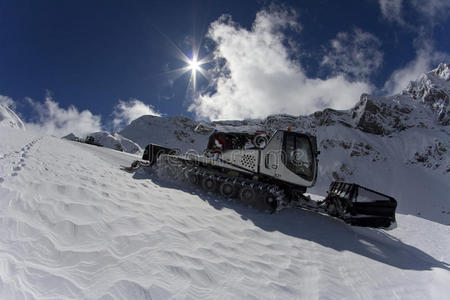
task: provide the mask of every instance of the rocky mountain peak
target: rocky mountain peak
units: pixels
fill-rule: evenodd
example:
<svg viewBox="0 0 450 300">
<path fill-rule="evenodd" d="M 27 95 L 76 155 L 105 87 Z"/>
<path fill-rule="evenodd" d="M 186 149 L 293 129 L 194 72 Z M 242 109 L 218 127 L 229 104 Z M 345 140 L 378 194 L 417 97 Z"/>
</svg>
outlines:
<svg viewBox="0 0 450 300">
<path fill-rule="evenodd" d="M 416 81 L 411 81 L 407 88 L 402 93 L 402 95 L 406 95 L 422 103 L 430 109 L 437 115 L 439 124 L 445 126 L 450 125 L 450 113 L 448 109 L 450 98 L 450 64 L 441 63 L 437 68 L 423 75 Z"/>
<path fill-rule="evenodd" d="M 430 72 L 431 73 L 445 81 L 450 81 L 450 64 L 442 63 L 438 65 L 438 67 Z"/>
<path fill-rule="evenodd" d="M 450 64 L 441 63 L 436 69 L 424 74 L 416 81 L 411 81 L 406 89 L 401 94 L 385 97 L 380 97 L 363 94 L 359 101 L 351 111 L 354 122 L 354 126 L 362 131 L 380 135 L 386 135 L 414 127 L 432 127 L 438 125 L 446 126 L 450 124 L 450 114 L 448 108 L 449 104 L 450 86 Z"/>
</svg>

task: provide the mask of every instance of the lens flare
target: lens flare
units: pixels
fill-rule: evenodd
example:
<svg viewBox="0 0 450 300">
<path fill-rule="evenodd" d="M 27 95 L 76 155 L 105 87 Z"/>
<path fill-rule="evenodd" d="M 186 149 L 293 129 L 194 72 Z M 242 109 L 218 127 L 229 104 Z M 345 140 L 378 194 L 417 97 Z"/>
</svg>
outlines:
<svg viewBox="0 0 450 300">
<path fill-rule="evenodd" d="M 176 56 L 186 64 L 183 67 L 169 71 L 164 72 L 174 80 L 178 79 L 180 77 L 184 74 L 190 71 L 190 76 L 187 89 L 187 95 L 193 98 L 196 94 L 197 84 L 197 72 L 208 81 L 206 70 L 202 66 L 209 63 L 213 61 L 211 54 L 208 55 L 199 59 L 200 45 L 195 42 L 195 40 L 192 41 L 193 48 L 192 49 L 192 56 L 188 57 L 180 48 L 175 45 L 175 43 L 162 33 L 161 33 L 166 39 L 172 47 L 176 52 Z"/>
<path fill-rule="evenodd" d="M 189 68 L 194 72 L 200 71 L 200 65 L 195 58 L 191 60 L 190 60 L 188 64 Z"/>
</svg>

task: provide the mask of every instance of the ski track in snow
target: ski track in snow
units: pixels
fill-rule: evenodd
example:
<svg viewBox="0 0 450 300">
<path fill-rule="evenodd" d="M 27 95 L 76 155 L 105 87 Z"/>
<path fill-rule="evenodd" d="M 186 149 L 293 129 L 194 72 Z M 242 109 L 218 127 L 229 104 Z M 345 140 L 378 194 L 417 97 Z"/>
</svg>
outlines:
<svg viewBox="0 0 450 300">
<path fill-rule="evenodd" d="M 442 299 L 450 293 L 449 253 L 450 237 L 449 227 L 412 216 L 398 215 L 399 228 L 389 232 L 364 228 L 353 228 L 337 220 L 301 210 L 286 210 L 274 215 L 268 215 L 212 195 L 207 195 L 188 187 L 178 187 L 160 181 L 145 173 L 129 174 L 119 169 L 121 165 L 129 165 L 137 156 L 49 137 L 36 138 L 16 131 L 2 129 L 2 138 L 20 136 L 0 151 L 0 299 L 7 299 L 250 299 Z"/>
</svg>

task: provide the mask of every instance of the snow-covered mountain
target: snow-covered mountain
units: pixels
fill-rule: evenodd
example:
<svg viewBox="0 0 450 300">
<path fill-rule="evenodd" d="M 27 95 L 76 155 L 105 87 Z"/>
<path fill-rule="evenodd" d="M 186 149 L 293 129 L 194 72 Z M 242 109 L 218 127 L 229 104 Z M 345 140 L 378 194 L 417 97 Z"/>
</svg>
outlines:
<svg viewBox="0 0 450 300">
<path fill-rule="evenodd" d="M 143 152 L 141 147 L 137 144 L 131 140 L 124 137 L 117 133 L 109 133 L 105 131 L 101 131 L 99 132 L 95 132 L 87 135 L 87 140 L 90 136 L 92 138 L 92 142 L 99 145 L 116 150 L 134 154 L 140 154 Z"/>
<path fill-rule="evenodd" d="M 87 135 L 85 139 L 76 136 L 75 134 L 71 133 L 61 138 L 67 140 L 79 142 L 85 142 L 91 144 L 108 148 L 133 154 L 139 154 L 143 153 L 142 148 L 134 142 L 124 137 L 117 133 L 111 133 L 104 131 L 96 132 Z"/>
<path fill-rule="evenodd" d="M 198 132 L 194 131 L 198 124 L 198 122 L 182 116 L 177 116 L 168 118 L 148 115 L 139 118 L 133 121 L 121 131 L 119 133 L 123 136 L 137 143 L 142 148 L 151 143 L 159 144 L 165 146 L 176 147 L 184 152 L 190 149 L 203 150 L 206 144 L 210 131 L 206 130 Z"/>
<path fill-rule="evenodd" d="M 16 113 L 7 106 L 2 104 L 0 104 L 0 127 L 16 128 L 19 129 L 25 130 L 25 126 L 23 122 L 16 114 Z"/>
<path fill-rule="evenodd" d="M 380 97 L 363 94 L 354 108 L 342 111 L 327 109 L 305 116 L 274 115 L 261 120 L 225 121 L 208 123 L 204 126 L 222 131 L 251 131 L 260 130 L 273 131 L 291 126 L 293 130 L 310 133 L 318 137 L 320 153 L 318 184 L 310 191 L 324 196 L 331 181 L 340 180 L 355 182 L 389 194 L 398 199 L 400 212 L 417 215 L 446 224 L 450 224 L 450 201 L 448 194 L 450 187 L 450 130 L 449 126 L 450 64 L 441 64 L 435 69 L 425 74 L 418 80 L 412 83 L 400 94 L 387 97 Z M 150 143 L 179 148 L 183 151 L 191 149 L 201 152 L 206 145 L 210 131 L 206 130 L 199 132 L 194 131 L 198 123 L 185 117 L 166 118 L 153 116 L 143 116 L 124 128 L 120 133 L 143 147 Z"/>
</svg>

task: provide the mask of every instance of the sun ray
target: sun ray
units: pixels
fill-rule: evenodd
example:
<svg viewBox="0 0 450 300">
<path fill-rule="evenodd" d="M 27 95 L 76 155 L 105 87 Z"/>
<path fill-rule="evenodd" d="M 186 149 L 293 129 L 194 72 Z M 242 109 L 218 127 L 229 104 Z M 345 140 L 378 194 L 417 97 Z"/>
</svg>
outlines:
<svg viewBox="0 0 450 300">
<path fill-rule="evenodd" d="M 192 57 L 190 58 L 165 35 L 161 33 L 164 37 L 169 43 L 172 48 L 176 51 L 175 55 L 182 61 L 185 63 L 185 66 L 177 69 L 166 72 L 164 73 L 171 77 L 175 80 L 191 70 L 188 83 L 187 91 L 192 91 L 192 97 L 195 95 L 197 87 L 198 75 L 199 74 L 206 79 L 208 79 L 206 71 L 202 66 L 209 63 L 213 61 L 210 55 L 203 57 L 199 59 L 199 55 L 201 44 L 197 45 L 195 41 L 192 41 Z"/>
</svg>

